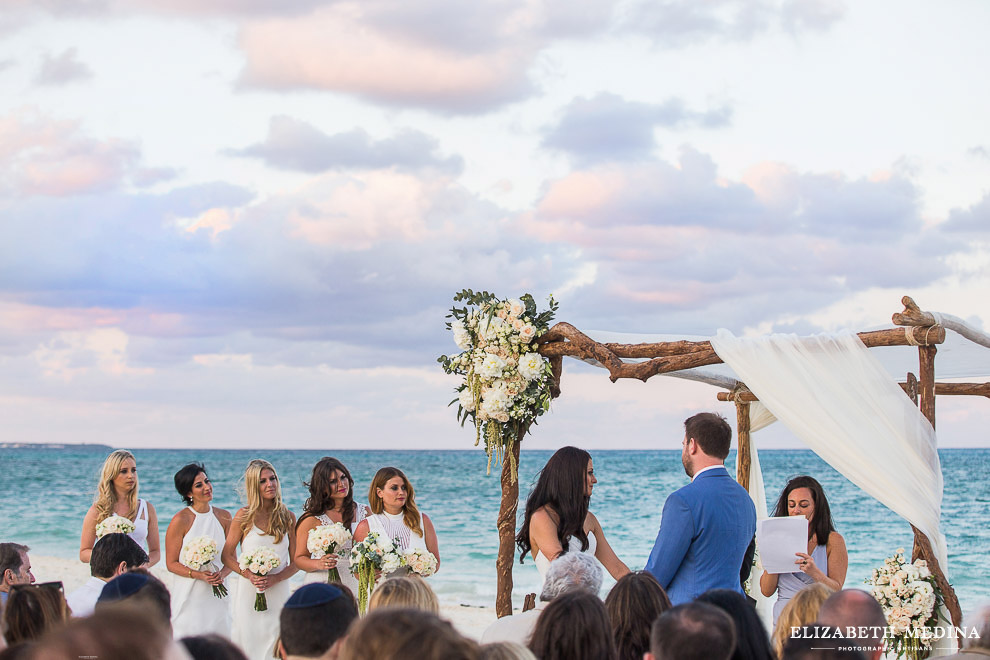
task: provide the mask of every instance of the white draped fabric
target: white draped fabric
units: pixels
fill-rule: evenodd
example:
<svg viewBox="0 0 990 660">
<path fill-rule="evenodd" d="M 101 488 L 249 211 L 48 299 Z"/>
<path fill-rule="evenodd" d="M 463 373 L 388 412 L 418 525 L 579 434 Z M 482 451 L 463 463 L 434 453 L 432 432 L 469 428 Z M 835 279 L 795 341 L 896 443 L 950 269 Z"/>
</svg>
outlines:
<svg viewBox="0 0 990 660">
<path fill-rule="evenodd" d="M 749 483 L 747 489 L 754 503 L 758 521 L 769 517 L 761 466 L 755 441 L 751 436 L 749 445 L 750 463 Z M 750 576 L 751 594 L 756 600 L 756 609 L 767 630 L 772 632 L 773 615 L 772 617 L 773 599 L 762 595 L 759 585 L 759 581 L 762 571 L 757 563 L 753 568 Z M 775 422 L 776 418 L 766 407 L 762 402 L 757 401 L 749 404 L 750 428 L 751 434 Z M 737 453 L 737 474 L 739 458 Z"/>
</svg>

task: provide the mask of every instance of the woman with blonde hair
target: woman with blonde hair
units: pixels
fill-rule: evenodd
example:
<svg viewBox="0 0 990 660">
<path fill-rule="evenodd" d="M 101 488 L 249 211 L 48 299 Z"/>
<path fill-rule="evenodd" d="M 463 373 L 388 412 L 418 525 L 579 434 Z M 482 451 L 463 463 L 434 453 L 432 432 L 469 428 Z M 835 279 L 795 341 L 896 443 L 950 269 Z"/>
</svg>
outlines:
<svg viewBox="0 0 990 660">
<path fill-rule="evenodd" d="M 279 614 L 290 593 L 287 580 L 298 570 L 290 561 L 295 549 L 294 516 L 283 503 L 279 480 L 274 468 L 269 462 L 255 458 L 248 465 L 243 478 L 247 504 L 236 513 L 230 525 L 222 555 L 224 565 L 245 579 L 237 581 L 230 596 L 232 611 L 231 639 L 251 658 L 265 660 L 272 657 L 279 632 Z M 257 576 L 239 566 L 237 551 L 238 543 L 242 553 L 252 552 L 262 547 L 270 548 L 279 558 L 280 565 L 264 576 Z M 255 595 L 262 592 L 266 595 L 267 611 L 254 611 Z"/>
<path fill-rule="evenodd" d="M 414 574 L 384 581 L 375 589 L 370 598 L 368 606 L 369 611 L 384 607 L 412 608 L 433 613 L 439 615 L 439 604 L 436 595 L 423 579 Z"/>
<path fill-rule="evenodd" d="M 135 530 L 128 534 L 148 553 L 150 567 L 160 560 L 160 542 L 157 516 L 154 505 L 138 497 L 138 477 L 135 457 L 130 451 L 116 450 L 109 455 L 103 464 L 96 498 L 84 518 L 81 535 L 79 556 L 82 563 L 89 563 L 92 550 L 97 539 L 96 528 L 104 520 L 118 514 L 134 523 Z"/>
<path fill-rule="evenodd" d="M 363 541 L 370 531 L 377 532 L 381 537 L 389 539 L 398 539 L 400 553 L 415 549 L 428 551 L 436 557 L 439 571 L 440 559 L 437 536 L 430 518 L 424 514 L 420 513 L 415 503 L 413 487 L 402 471 L 394 467 L 386 467 L 380 469 L 373 478 L 369 491 L 369 502 L 371 514 L 357 526 L 354 535 L 354 543 Z M 406 574 L 407 569 L 401 569 L 390 575 L 396 577 Z"/>
<path fill-rule="evenodd" d="M 771 640 L 774 652 L 778 658 L 783 658 L 783 649 L 790 637 L 792 628 L 809 625 L 816 621 L 821 607 L 825 600 L 833 593 L 832 589 L 820 583 L 815 583 L 804 588 L 797 592 L 784 607 L 777 621 Z"/>
</svg>

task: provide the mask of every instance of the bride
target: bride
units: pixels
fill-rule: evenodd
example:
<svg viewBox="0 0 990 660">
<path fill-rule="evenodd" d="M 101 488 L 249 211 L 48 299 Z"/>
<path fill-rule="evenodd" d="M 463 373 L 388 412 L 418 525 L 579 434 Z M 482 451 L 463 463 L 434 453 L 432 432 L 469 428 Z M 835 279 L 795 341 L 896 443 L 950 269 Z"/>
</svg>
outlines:
<svg viewBox="0 0 990 660">
<path fill-rule="evenodd" d="M 610 546 L 598 520 L 589 510 L 589 503 L 593 488 L 596 483 L 591 456 L 586 451 L 573 447 L 563 447 L 554 454 L 540 472 L 537 483 L 527 499 L 523 524 L 516 538 L 521 563 L 527 553 L 531 553 L 541 575 L 545 575 L 550 563 L 559 556 L 570 550 L 594 555 L 616 580 L 629 573 L 629 569 L 616 555 Z"/>
</svg>

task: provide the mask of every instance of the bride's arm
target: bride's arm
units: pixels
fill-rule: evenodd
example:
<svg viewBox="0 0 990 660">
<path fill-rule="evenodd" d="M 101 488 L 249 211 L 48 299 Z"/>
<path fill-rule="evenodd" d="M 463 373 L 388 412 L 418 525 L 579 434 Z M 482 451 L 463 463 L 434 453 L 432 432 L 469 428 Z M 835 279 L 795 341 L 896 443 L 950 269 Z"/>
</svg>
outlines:
<svg viewBox="0 0 990 660">
<path fill-rule="evenodd" d="M 531 553 L 535 560 L 537 552 L 541 552 L 551 562 L 564 552 L 557 535 L 557 524 L 544 508 L 533 513 L 530 523 L 530 535 Z"/>
<path fill-rule="evenodd" d="M 437 571 L 439 571 L 440 563 L 440 555 L 438 547 L 438 539 L 432 522 L 426 514 L 423 514 L 425 541 L 428 551 L 432 553 L 437 559 Z"/>
<path fill-rule="evenodd" d="M 608 571 L 613 578 L 617 580 L 631 572 L 625 563 L 620 560 L 611 547 L 606 538 L 603 530 L 598 520 L 593 514 L 589 512 L 588 516 L 591 522 L 591 530 L 595 535 L 597 541 L 597 545 L 595 555 L 599 561 Z"/>
</svg>

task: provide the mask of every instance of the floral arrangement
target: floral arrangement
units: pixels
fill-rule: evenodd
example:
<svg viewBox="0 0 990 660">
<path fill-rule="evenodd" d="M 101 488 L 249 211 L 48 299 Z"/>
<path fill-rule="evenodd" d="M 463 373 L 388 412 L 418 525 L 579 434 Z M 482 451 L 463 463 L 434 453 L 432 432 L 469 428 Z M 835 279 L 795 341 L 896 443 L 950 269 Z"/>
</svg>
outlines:
<svg viewBox="0 0 990 660">
<path fill-rule="evenodd" d="M 97 538 L 100 538 L 107 534 L 114 533 L 120 533 L 129 534 L 135 531 L 135 524 L 127 518 L 116 514 L 114 514 L 97 524 L 95 529 Z"/>
<path fill-rule="evenodd" d="M 238 563 L 241 570 L 247 570 L 258 577 L 267 575 L 280 566 L 282 563 L 272 547 L 262 546 L 250 552 L 242 553 L 238 558 Z M 258 590 L 256 596 L 254 610 L 260 612 L 268 609 L 266 596 L 262 590 Z"/>
<path fill-rule="evenodd" d="M 369 532 L 363 541 L 353 545 L 350 556 L 350 570 L 358 580 L 358 591 L 359 611 L 364 614 L 367 608 L 368 597 L 373 589 L 376 578 L 376 571 L 385 574 L 392 573 L 403 565 L 403 559 L 397 549 L 399 545 L 398 539 L 390 540 L 381 536 L 376 532 Z"/>
<path fill-rule="evenodd" d="M 428 577 L 432 575 L 436 572 L 438 565 L 436 557 L 430 551 L 419 549 L 410 549 L 405 552 L 402 557 L 404 565 L 406 565 L 410 571 L 424 577 Z"/>
<path fill-rule="evenodd" d="M 187 542 L 182 549 L 180 563 L 193 570 L 201 570 L 205 567 L 213 568 L 212 563 L 219 555 L 219 550 L 216 541 L 207 535 L 193 539 Z M 221 599 L 229 594 L 226 587 L 222 584 L 212 586 L 214 596 Z"/>
<path fill-rule="evenodd" d="M 446 372 L 463 376 L 464 380 L 457 389 L 458 397 L 451 404 L 458 403 L 457 416 L 462 425 L 470 418 L 476 429 L 476 446 L 483 438 L 489 459 L 489 473 L 493 455 L 497 465 L 507 453 L 514 476 L 516 467 L 510 450 L 522 430 L 526 430 L 541 415 L 549 410 L 551 399 L 552 372 L 549 361 L 537 352 L 537 339 L 548 331 L 558 305 L 550 296 L 548 310 L 539 313 L 532 295 L 526 294 L 517 299 L 502 300 L 488 292 L 476 293 L 467 288 L 454 296 L 454 301 L 467 303 L 465 307 L 453 307 L 447 317 L 451 319 L 447 324 L 461 353 L 451 356 L 442 355 L 438 360 Z"/>
<path fill-rule="evenodd" d="M 307 549 L 311 554 L 311 559 L 319 559 L 327 555 L 335 554 L 336 550 L 343 548 L 352 538 L 351 532 L 341 523 L 336 522 L 328 525 L 321 525 L 309 531 L 307 539 Z M 338 568 L 334 567 L 328 570 L 328 582 L 341 582 Z"/>
<path fill-rule="evenodd" d="M 912 563 L 905 561 L 904 548 L 898 548 L 893 556 L 886 558 L 883 566 L 873 570 L 872 576 L 864 581 L 871 586 L 873 595 L 881 605 L 888 623 L 887 637 L 890 649 L 896 652 L 898 658 L 905 656 L 912 660 L 929 657 L 934 639 L 934 629 L 938 621 L 938 610 L 943 602 L 942 594 L 924 559 L 919 559 Z"/>
</svg>

